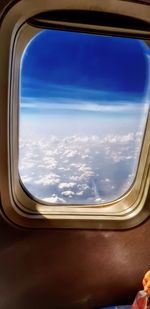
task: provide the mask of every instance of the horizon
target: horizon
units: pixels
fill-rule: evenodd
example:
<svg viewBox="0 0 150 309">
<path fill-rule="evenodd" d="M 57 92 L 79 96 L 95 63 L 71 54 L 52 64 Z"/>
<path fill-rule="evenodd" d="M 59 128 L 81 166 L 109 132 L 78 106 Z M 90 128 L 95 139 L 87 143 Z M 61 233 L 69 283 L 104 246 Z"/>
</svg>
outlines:
<svg viewBox="0 0 150 309">
<path fill-rule="evenodd" d="M 99 204 L 118 198 L 129 189 L 135 178 L 149 107 L 150 67 L 150 52 L 144 41 L 126 38 L 102 36 L 87 34 L 54 30 L 43 30 L 31 40 L 23 54 L 21 64 L 20 97 L 20 135 L 19 170 L 21 179 L 27 190 L 37 198 L 50 203 Z"/>
</svg>

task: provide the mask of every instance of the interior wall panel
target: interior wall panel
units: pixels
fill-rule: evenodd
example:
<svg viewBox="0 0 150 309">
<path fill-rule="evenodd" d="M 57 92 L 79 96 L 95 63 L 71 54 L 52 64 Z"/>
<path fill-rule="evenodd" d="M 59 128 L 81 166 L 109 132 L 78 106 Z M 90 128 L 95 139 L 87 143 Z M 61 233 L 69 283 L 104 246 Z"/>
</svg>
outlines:
<svg viewBox="0 0 150 309">
<path fill-rule="evenodd" d="M 1 219 L 0 224 L 0 291 L 1 291 L 0 304 L 0 309 L 51 308 L 95 308 L 99 306 L 116 304 L 131 303 L 137 291 L 142 288 L 141 281 L 144 273 L 150 266 L 150 239 L 149 235 L 150 229 L 150 220 L 133 229 L 124 231 L 76 230 L 49 230 L 23 231 L 10 226 Z"/>
</svg>

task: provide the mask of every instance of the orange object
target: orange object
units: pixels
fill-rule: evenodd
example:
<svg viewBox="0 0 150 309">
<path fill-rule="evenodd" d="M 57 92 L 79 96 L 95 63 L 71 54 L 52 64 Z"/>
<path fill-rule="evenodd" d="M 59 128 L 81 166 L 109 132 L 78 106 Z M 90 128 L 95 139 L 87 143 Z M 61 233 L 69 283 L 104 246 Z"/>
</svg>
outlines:
<svg viewBox="0 0 150 309">
<path fill-rule="evenodd" d="M 150 309 L 150 269 L 149 272 L 148 270 L 144 276 L 142 283 L 143 283 L 144 290 L 138 292 L 132 305 L 132 309 Z"/>
<path fill-rule="evenodd" d="M 150 296 L 150 270 L 148 271 L 147 271 L 143 279 L 143 283 L 142 281 L 143 285 L 145 292 L 149 294 Z"/>
</svg>

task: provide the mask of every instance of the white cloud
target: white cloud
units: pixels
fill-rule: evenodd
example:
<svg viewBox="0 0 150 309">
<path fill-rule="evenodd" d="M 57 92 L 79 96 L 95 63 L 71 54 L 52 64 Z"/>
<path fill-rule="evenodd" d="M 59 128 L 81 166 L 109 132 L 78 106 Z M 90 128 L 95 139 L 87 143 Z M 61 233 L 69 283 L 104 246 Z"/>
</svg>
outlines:
<svg viewBox="0 0 150 309">
<path fill-rule="evenodd" d="M 84 193 L 84 191 L 79 191 L 81 192 L 77 192 L 76 195 L 78 196 L 82 196 Z"/>
<path fill-rule="evenodd" d="M 42 176 L 37 180 L 34 181 L 34 184 L 46 186 L 48 185 L 52 185 L 59 184 L 60 180 L 58 175 L 53 174 L 49 174 L 49 175 Z"/>
<path fill-rule="evenodd" d="M 120 144 L 128 143 L 134 140 L 135 136 L 134 137 L 134 133 L 129 133 L 125 135 L 112 135 L 112 134 L 105 137 L 103 137 L 105 138 L 101 140 L 101 143 L 105 143 L 103 144 L 107 143 L 111 144 L 116 143 L 114 144 L 119 143 L 119 144 L 122 143 Z"/>
<path fill-rule="evenodd" d="M 68 191 L 65 191 L 61 192 L 62 195 L 67 197 L 71 197 L 76 194 L 72 191 L 66 190 Z"/>
<path fill-rule="evenodd" d="M 43 201 L 50 203 L 55 203 L 53 204 L 60 203 L 66 203 L 65 199 L 59 197 L 53 194 L 53 196 L 51 197 L 44 198 Z"/>
<path fill-rule="evenodd" d="M 32 177 L 25 175 L 21 177 L 21 179 L 24 184 L 31 183 L 33 179 Z"/>
<path fill-rule="evenodd" d="M 96 198 L 95 201 L 97 203 L 104 203 L 105 201 L 105 200 L 99 197 L 100 198 Z"/>
<path fill-rule="evenodd" d="M 73 188 L 76 186 L 76 183 L 71 182 L 69 183 L 60 183 L 59 186 L 60 189 Z"/>
<path fill-rule="evenodd" d="M 54 102 L 50 97 L 49 101 L 43 101 L 38 102 L 38 99 L 36 99 L 30 98 L 30 102 L 22 102 L 21 104 L 21 108 L 27 109 L 46 110 L 44 111 L 57 110 L 55 109 L 62 110 L 82 111 L 112 113 L 129 112 L 142 111 L 145 113 L 147 113 L 149 107 L 149 103 L 145 97 L 145 102 L 142 103 L 144 104 L 139 104 L 139 102 L 131 103 L 129 101 L 123 102 L 117 102 L 117 104 L 114 104 L 114 102 L 110 103 L 110 101 L 104 101 L 100 104 L 99 102 L 93 101 L 74 100 L 70 98 L 67 103 L 61 102 L 56 97 Z"/>
<path fill-rule="evenodd" d="M 116 198 L 123 194 L 130 186 L 134 178 L 142 137 L 141 132 L 130 132 L 127 134 L 108 134 L 101 138 L 95 135 L 82 136 L 76 135 L 71 135 L 64 138 L 59 138 L 52 135 L 38 140 L 28 139 L 20 139 L 20 151 L 19 170 L 22 181 L 30 193 L 41 199 L 50 203 L 75 203 L 80 204 L 93 203 L 100 204 Z"/>
<path fill-rule="evenodd" d="M 105 182 L 108 183 L 110 182 L 110 179 L 109 178 L 105 178 Z"/>
</svg>

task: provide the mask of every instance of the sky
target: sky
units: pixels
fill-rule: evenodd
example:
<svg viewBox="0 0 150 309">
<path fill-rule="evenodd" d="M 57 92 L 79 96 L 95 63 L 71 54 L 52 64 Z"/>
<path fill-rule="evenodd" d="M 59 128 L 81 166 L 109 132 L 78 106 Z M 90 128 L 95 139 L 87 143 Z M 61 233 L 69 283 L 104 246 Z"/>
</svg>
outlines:
<svg viewBox="0 0 150 309">
<path fill-rule="evenodd" d="M 149 105 L 149 70 L 150 54 L 149 49 L 143 41 L 134 39 L 78 33 L 54 30 L 43 30 L 27 45 L 22 57 L 20 72 L 20 145 L 19 168 L 21 179 L 27 189 L 35 197 L 50 203 L 65 203 L 84 204 L 103 203 L 117 198 L 129 189 L 135 177 Z"/>
</svg>

